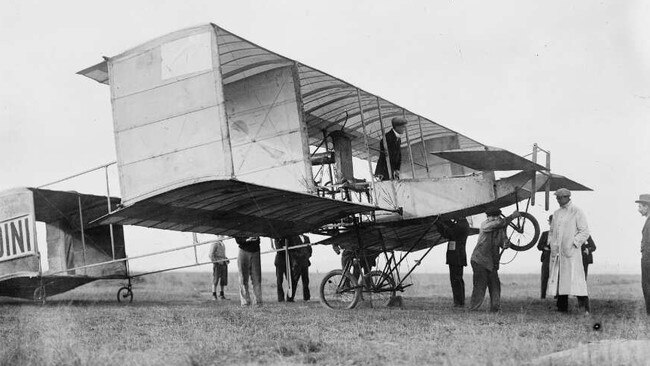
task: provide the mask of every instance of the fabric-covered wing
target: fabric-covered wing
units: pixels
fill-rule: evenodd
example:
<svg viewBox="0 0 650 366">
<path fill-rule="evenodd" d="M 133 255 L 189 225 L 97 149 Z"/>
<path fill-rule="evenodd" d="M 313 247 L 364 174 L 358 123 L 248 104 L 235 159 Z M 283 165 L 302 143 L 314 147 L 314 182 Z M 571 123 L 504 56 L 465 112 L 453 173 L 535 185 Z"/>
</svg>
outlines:
<svg viewBox="0 0 650 366">
<path fill-rule="evenodd" d="M 70 220 L 76 226 L 79 221 L 79 209 L 81 205 L 85 225 L 109 212 L 107 198 L 103 196 L 84 194 L 71 191 L 59 191 L 36 188 L 29 188 L 33 193 L 36 216 L 36 220 L 48 223 L 62 219 Z M 120 203 L 120 199 L 115 197 L 111 197 L 111 207 L 115 207 Z"/>
<path fill-rule="evenodd" d="M 12 297 L 33 300 L 36 292 L 41 286 L 45 287 L 45 295 L 50 296 L 62 293 L 96 280 L 100 278 L 87 276 L 71 275 L 44 275 L 40 278 L 37 273 L 28 273 L 18 273 L 0 278 L 0 296 Z M 115 279 L 126 278 L 126 276 L 115 275 L 102 277 L 102 279 Z"/>
<path fill-rule="evenodd" d="M 432 154 L 475 170 L 486 171 L 501 171 L 524 170 L 529 170 L 544 171 L 548 169 L 543 166 L 535 163 L 525 158 L 506 150 L 491 147 L 484 150 L 457 150 L 433 152 Z"/>
<path fill-rule="evenodd" d="M 556 174 L 551 174 L 550 181 L 550 191 L 554 191 L 563 188 L 569 189 L 571 191 L 592 191 L 592 189 L 579 183 L 564 176 Z M 546 187 L 542 186 L 542 187 L 538 189 L 538 192 L 544 192 Z"/>
<path fill-rule="evenodd" d="M 372 211 L 377 208 L 372 206 L 335 200 L 311 195 L 256 185 L 234 180 L 214 180 L 186 186 L 137 202 L 132 205 L 118 210 L 98 220 L 101 224 L 111 224 L 132 225 L 179 231 L 186 231 L 234 236 L 255 236 L 280 237 L 308 232 L 326 224 L 355 213 Z"/>
<path fill-rule="evenodd" d="M 384 133 L 391 129 L 390 122 L 393 117 L 402 116 L 408 121 L 405 137 L 402 141 L 403 156 L 409 161 L 404 164 L 410 167 L 403 172 L 411 175 L 413 170 L 422 172 L 427 167 L 439 171 L 441 176 L 458 173 L 458 169 L 445 160 L 431 156 L 427 151 L 453 149 L 474 149 L 486 147 L 485 145 L 422 116 L 416 114 L 402 107 L 319 70 L 278 54 L 234 34 L 212 23 L 215 34 L 221 72 L 221 82 L 225 86 L 271 70 L 293 66 L 297 88 L 302 105 L 303 119 L 307 127 L 310 146 L 320 146 L 324 136 L 334 131 L 342 131 L 352 138 L 352 156 L 364 159 L 369 158 L 376 163 L 379 153 L 379 143 Z M 108 83 L 107 63 L 105 61 L 77 73 L 104 84 Z M 412 147 L 412 158 L 407 151 L 407 143 Z"/>
<path fill-rule="evenodd" d="M 436 218 L 427 218 L 429 219 L 408 220 L 387 224 L 380 224 L 362 225 L 358 231 L 352 230 L 332 237 L 319 242 L 319 244 L 333 244 L 346 249 L 355 249 L 359 248 L 375 252 L 379 252 L 395 250 L 402 251 L 415 251 L 431 247 L 449 240 L 441 236 L 435 225 Z"/>
</svg>

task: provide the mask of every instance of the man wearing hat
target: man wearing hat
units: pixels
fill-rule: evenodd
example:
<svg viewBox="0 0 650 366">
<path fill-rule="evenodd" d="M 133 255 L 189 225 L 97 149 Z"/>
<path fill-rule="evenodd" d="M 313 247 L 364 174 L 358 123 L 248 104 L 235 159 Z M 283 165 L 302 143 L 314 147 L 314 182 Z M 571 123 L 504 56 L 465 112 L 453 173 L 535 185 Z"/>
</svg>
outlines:
<svg viewBox="0 0 650 366">
<path fill-rule="evenodd" d="M 519 217 L 519 212 L 515 212 L 505 219 L 501 217 L 501 210 L 497 208 L 489 208 L 486 212 L 487 218 L 481 225 L 478 239 L 470 261 L 473 272 L 473 288 L 471 299 L 470 310 L 478 310 L 482 304 L 485 296 L 486 289 L 488 289 L 490 294 L 490 311 L 497 312 L 500 310 L 500 282 L 498 274 L 500 255 L 500 248 L 506 248 L 509 243 L 505 229 L 509 219 Z"/>
<path fill-rule="evenodd" d="M 634 201 L 638 204 L 638 212 L 647 219 L 646 220 L 642 230 L 641 250 L 642 256 L 641 260 L 642 282 L 642 288 L 645 300 L 646 308 L 646 313 L 650 316 L 650 218 L 649 214 L 650 208 L 650 194 L 641 194 L 638 201 Z"/>
<path fill-rule="evenodd" d="M 590 235 L 586 217 L 582 211 L 571 202 L 571 192 L 564 187 L 555 192 L 556 199 L 560 206 L 554 213 L 548 240 L 551 249 L 550 266 L 550 276 L 548 284 L 548 296 L 557 296 L 557 307 L 559 312 L 568 312 L 568 299 L 569 295 L 577 296 L 579 307 L 584 310 L 585 314 L 589 313 L 589 303 L 586 280 L 582 262 L 581 247 L 587 240 Z"/>
<path fill-rule="evenodd" d="M 399 173 L 401 165 L 401 139 L 406 130 L 406 126 L 407 122 L 405 118 L 401 117 L 394 117 L 391 121 L 392 125 L 392 129 L 386 133 L 384 137 L 380 142 L 380 153 L 374 175 L 378 177 L 381 180 L 399 179 Z M 387 146 L 391 173 L 390 175 L 386 157 L 386 148 Z"/>
</svg>

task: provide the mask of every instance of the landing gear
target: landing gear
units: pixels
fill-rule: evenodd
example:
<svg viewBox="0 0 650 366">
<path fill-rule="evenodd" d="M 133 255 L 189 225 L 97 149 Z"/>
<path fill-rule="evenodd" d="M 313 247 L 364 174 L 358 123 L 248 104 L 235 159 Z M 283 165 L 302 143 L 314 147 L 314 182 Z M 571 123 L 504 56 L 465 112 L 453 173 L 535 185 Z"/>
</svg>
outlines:
<svg viewBox="0 0 650 366">
<path fill-rule="evenodd" d="M 320 285 L 320 298 L 322 303 L 327 307 L 333 309 L 351 309 L 356 306 L 361 296 L 361 286 L 357 286 L 357 282 L 351 274 L 340 269 L 336 269 L 329 272 L 323 279 Z"/>
<path fill-rule="evenodd" d="M 120 302 L 127 302 L 127 300 L 130 304 L 133 300 L 133 293 L 131 289 L 131 288 L 125 286 L 119 289 L 117 295 L 117 301 Z"/>
<path fill-rule="evenodd" d="M 518 251 L 524 251 L 533 247 L 538 241 L 540 234 L 540 227 L 533 215 L 527 212 L 520 212 L 520 217 L 516 218 L 512 218 L 507 221 L 506 233 L 510 244 L 509 248 Z"/>
<path fill-rule="evenodd" d="M 127 302 L 127 299 L 130 304 L 133 300 L 133 295 L 130 277 L 128 280 L 128 285 L 120 288 L 117 293 L 117 301 L 120 302 Z"/>
<path fill-rule="evenodd" d="M 369 294 L 373 305 L 373 307 L 386 307 L 396 294 L 396 286 L 392 277 L 378 270 L 374 270 L 366 277 L 368 282 L 366 284 L 363 289 L 363 294 Z"/>
</svg>

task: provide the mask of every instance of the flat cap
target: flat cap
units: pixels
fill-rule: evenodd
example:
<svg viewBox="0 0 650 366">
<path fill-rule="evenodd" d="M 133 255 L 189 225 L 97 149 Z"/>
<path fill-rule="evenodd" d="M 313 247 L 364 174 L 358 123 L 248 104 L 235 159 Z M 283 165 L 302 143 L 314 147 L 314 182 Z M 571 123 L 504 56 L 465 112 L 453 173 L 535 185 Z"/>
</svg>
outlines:
<svg viewBox="0 0 650 366">
<path fill-rule="evenodd" d="M 495 207 L 490 207 L 492 208 L 488 208 L 485 213 L 486 213 L 487 216 L 497 216 L 501 215 L 502 211 L 499 208 Z"/>
<path fill-rule="evenodd" d="M 392 126 L 400 126 L 405 125 L 407 124 L 407 120 L 405 118 L 401 117 L 395 117 L 391 119 Z"/>
<path fill-rule="evenodd" d="M 554 194 L 555 196 L 560 197 L 569 197 L 571 196 L 571 192 L 567 189 L 565 188 L 561 188 L 557 190 L 556 190 Z"/>
<path fill-rule="evenodd" d="M 642 194 L 638 197 L 640 198 L 634 202 L 638 203 L 642 203 L 649 204 L 650 206 L 650 194 Z"/>
</svg>

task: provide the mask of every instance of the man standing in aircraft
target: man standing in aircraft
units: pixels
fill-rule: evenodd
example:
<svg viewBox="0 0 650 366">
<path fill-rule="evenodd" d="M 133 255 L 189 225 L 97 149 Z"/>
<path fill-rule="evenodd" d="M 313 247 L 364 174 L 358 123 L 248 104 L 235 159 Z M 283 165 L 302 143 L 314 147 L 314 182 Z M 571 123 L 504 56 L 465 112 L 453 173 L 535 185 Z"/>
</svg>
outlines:
<svg viewBox="0 0 650 366">
<path fill-rule="evenodd" d="M 401 117 L 394 117 L 391 121 L 392 125 L 392 129 L 386 133 L 384 137 L 380 142 L 380 153 L 374 175 L 378 177 L 381 180 L 399 179 L 399 173 L 401 165 L 401 139 L 406 130 L 406 126 L 407 122 L 405 118 Z M 386 157 L 386 149 L 384 145 L 387 145 L 390 165 L 393 174 L 389 174 L 389 169 Z"/>
<path fill-rule="evenodd" d="M 548 283 L 549 273 L 550 251 L 550 247 L 548 243 L 548 238 L 549 230 L 542 232 L 539 240 L 537 246 L 538 250 L 542 251 L 540 260 L 542 264 L 541 267 L 541 298 L 544 299 L 546 298 L 547 287 Z M 548 218 L 549 227 L 551 226 L 553 217 L 551 214 Z"/>
<path fill-rule="evenodd" d="M 589 230 L 586 217 L 582 211 L 571 202 L 571 192 L 565 188 L 561 188 L 554 193 L 560 207 L 553 214 L 553 219 L 549 235 L 549 242 L 551 249 L 549 282 L 547 295 L 552 296 L 557 295 L 557 309 L 561 312 L 568 312 L 568 299 L 569 295 L 577 296 L 579 308 L 583 310 L 585 315 L 589 314 L 589 299 L 582 260 L 581 249 L 582 244 L 586 242 L 589 235 Z"/>
<path fill-rule="evenodd" d="M 227 286 L 228 276 L 228 267 L 229 261 L 226 255 L 225 246 L 223 242 L 224 237 L 219 236 L 215 242 L 211 244 L 210 253 L 210 259 L 213 263 L 213 277 L 212 294 L 215 300 L 217 299 L 216 289 L 218 284 L 220 287 L 219 299 L 225 300 L 224 287 Z"/>
<path fill-rule="evenodd" d="M 240 287 L 240 300 L 242 306 L 249 306 L 251 302 L 248 283 L 250 278 L 252 282 L 255 301 L 255 305 L 262 306 L 261 275 L 260 248 L 260 237 L 235 237 L 237 243 L 239 247 L 238 264 Z"/>
<path fill-rule="evenodd" d="M 505 219 L 501 217 L 501 210 L 497 208 L 491 208 L 486 211 L 487 219 L 481 225 L 479 235 L 476 246 L 471 257 L 471 264 L 473 271 L 473 289 L 471 299 L 470 310 L 478 310 L 482 304 L 485 296 L 486 287 L 489 291 L 490 295 L 490 311 L 495 312 L 500 311 L 500 281 L 498 276 L 498 272 L 500 256 L 500 249 L 508 247 L 508 241 L 505 228 L 509 219 L 519 217 L 519 212 L 515 212 Z"/>
<path fill-rule="evenodd" d="M 585 280 L 587 279 L 588 271 L 588 266 L 593 263 L 593 257 L 592 253 L 596 250 L 596 246 L 591 236 L 589 236 L 586 242 L 582 244 L 581 249 L 582 259 L 585 276 Z"/>
<path fill-rule="evenodd" d="M 440 222 L 438 229 L 445 238 L 449 239 L 446 255 L 446 263 L 449 267 L 450 281 L 453 295 L 454 307 L 464 307 L 465 301 L 465 289 L 463 277 L 464 268 L 467 264 L 466 251 L 466 242 L 470 232 L 469 224 L 466 218 L 461 218 L 455 221 Z"/>
<path fill-rule="evenodd" d="M 641 250 L 642 255 L 641 260 L 642 284 L 642 289 L 645 301 L 647 315 L 650 315 L 650 213 L 650 194 L 641 194 L 639 200 L 635 201 L 638 205 L 638 210 L 640 214 L 646 218 L 642 231 Z"/>
</svg>

